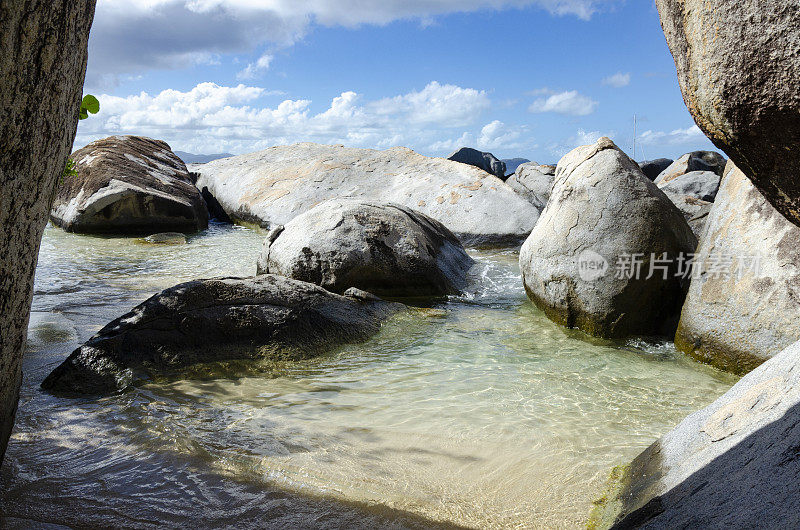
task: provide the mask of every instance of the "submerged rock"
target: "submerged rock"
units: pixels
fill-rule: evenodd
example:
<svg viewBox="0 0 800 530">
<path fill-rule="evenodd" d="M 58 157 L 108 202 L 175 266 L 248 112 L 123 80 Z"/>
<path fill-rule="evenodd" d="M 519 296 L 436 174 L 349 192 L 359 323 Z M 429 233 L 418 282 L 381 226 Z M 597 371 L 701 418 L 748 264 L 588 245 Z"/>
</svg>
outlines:
<svg viewBox="0 0 800 530">
<path fill-rule="evenodd" d="M 58 189 L 51 209 L 50 218 L 54 224 L 70 232 L 114 234 L 142 234 L 171 231 L 180 232 L 195 232 L 208 227 L 208 212 L 200 193 L 194 185 L 185 165 L 171 150 L 165 142 L 137 136 L 113 136 L 92 143 L 74 153 L 72 157 L 77 175 L 66 176 Z"/>
<path fill-rule="evenodd" d="M 538 219 L 538 211 L 500 180 L 477 168 L 440 158 L 425 157 L 405 148 L 397 148 L 381 151 L 304 143 L 288 146 L 275 147 L 259 152 L 215 161 L 192 168 L 199 173 L 197 185 L 201 190 L 204 186 L 217 199 L 228 215 L 236 221 L 256 223 L 267 228 L 288 224 L 292 219 L 327 199 L 348 196 L 375 201 L 396 203 L 419 211 L 444 224 L 465 244 L 484 245 L 518 244 L 528 235 Z"/>
<path fill-rule="evenodd" d="M 675 341 L 678 348 L 699 360 L 735 373 L 746 373 L 800 338 L 800 229 L 784 218 L 760 193 L 737 167 L 731 162 L 707 222 L 706 230 L 700 242 L 695 260 L 702 267 L 692 280 Z"/>
<path fill-rule="evenodd" d="M 554 178 L 555 178 L 556 166 L 543 165 L 533 162 L 529 163 L 521 164 L 516 171 L 506 182 L 512 189 L 523 197 L 536 207 L 539 212 L 543 211 L 549 200 Z"/>
<path fill-rule="evenodd" d="M 153 234 L 142 239 L 142 242 L 150 244 L 165 245 L 182 245 L 188 243 L 185 234 L 176 232 L 168 232 L 166 233 Z"/>
<path fill-rule="evenodd" d="M 654 180 L 675 161 L 671 160 L 673 159 L 662 158 L 645 162 L 639 164 L 646 177 L 652 181 Z"/>
<path fill-rule="evenodd" d="M 684 99 L 697 124 L 715 145 L 727 153 L 767 199 L 794 224 L 800 224 L 800 87 L 800 3 L 794 0 L 656 0 L 664 32 L 674 58 Z"/>
<path fill-rule="evenodd" d="M 493 154 L 486 152 L 482 152 L 472 148 L 462 147 L 447 157 L 448 160 L 470 165 L 477 167 L 497 177 L 503 181 L 506 177 L 506 163 L 496 158 Z"/>
<path fill-rule="evenodd" d="M 382 296 L 393 297 L 434 296 L 459 293 L 467 284 L 466 274 L 474 263 L 455 236 L 442 224 L 418 212 L 396 204 L 386 204 L 349 198 L 330 200 L 293 219 L 285 228 L 273 231 L 266 240 L 258 265 L 258 274 L 273 273 L 317 284 L 339 294 L 350 287 L 356 287 Z"/>
<path fill-rule="evenodd" d="M 743 378 L 728 392 L 708 407 L 689 416 L 673 430 L 640 454 L 612 485 L 614 492 L 605 502 L 605 507 L 595 517 L 595 524 L 613 523 L 617 528 L 800 528 L 800 495 L 796 484 L 800 481 L 800 459 L 797 454 L 800 437 L 800 343 L 795 343 Z"/>
<path fill-rule="evenodd" d="M 89 394 L 105 394 L 124 390 L 132 385 L 175 373 L 198 364 L 225 361 L 275 359 L 303 359 L 322 354 L 341 344 L 365 340 L 378 331 L 383 320 L 402 309 L 403 305 L 384 302 L 365 293 L 350 291 L 347 296 L 336 295 L 318 286 L 274 275 L 251 278 L 223 278 L 193 281 L 170 288 L 152 297 L 105 327 L 72 354 L 43 381 L 42 388 L 53 391 Z"/>
<path fill-rule="evenodd" d="M 721 177 L 727 164 L 727 159 L 718 153 L 711 151 L 697 151 L 684 155 L 674 162 L 668 167 L 655 179 L 655 183 L 660 186 L 666 185 L 673 180 L 692 172 L 712 172 Z"/>
<path fill-rule="evenodd" d="M 603 337 L 674 333 L 687 282 L 678 277 L 680 255 L 694 252 L 696 240 L 681 213 L 669 200 L 611 140 L 602 137 L 596 144 L 577 148 L 565 156 L 559 163 L 550 201 L 521 251 L 520 264 L 526 291 L 535 304 L 557 323 Z"/>
</svg>

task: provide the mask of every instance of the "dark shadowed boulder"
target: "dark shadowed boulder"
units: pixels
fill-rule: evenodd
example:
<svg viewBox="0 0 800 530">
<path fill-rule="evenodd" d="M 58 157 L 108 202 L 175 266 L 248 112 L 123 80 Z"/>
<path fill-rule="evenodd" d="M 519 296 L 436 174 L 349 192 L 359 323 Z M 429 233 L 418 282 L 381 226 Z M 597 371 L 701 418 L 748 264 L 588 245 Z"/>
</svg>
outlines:
<svg viewBox="0 0 800 530">
<path fill-rule="evenodd" d="M 699 268 L 691 283 L 675 340 L 678 348 L 699 360 L 738 374 L 746 373 L 800 338 L 800 228 L 787 221 L 761 194 L 735 165 L 731 162 L 708 219 L 695 258 Z"/>
<path fill-rule="evenodd" d="M 515 173 L 506 182 L 512 189 L 527 200 L 536 207 L 540 213 L 548 203 L 556 170 L 556 166 L 542 165 L 535 162 L 522 164 L 518 167 Z"/>
<path fill-rule="evenodd" d="M 394 297 L 438 296 L 459 293 L 466 285 L 468 271 L 474 262 L 466 253 L 457 238 L 442 224 L 418 212 L 399 205 L 345 198 L 329 200 L 292 220 L 282 229 L 273 230 L 267 238 L 258 264 L 258 274 L 273 273 L 317 284 L 339 294 L 352 286 L 381 296 Z"/>
<path fill-rule="evenodd" d="M 157 232 L 193 232 L 207 228 L 208 212 L 200 193 L 194 185 L 185 165 L 171 150 L 165 142 L 137 136 L 113 136 L 92 143 L 72 154 L 77 174 L 65 177 L 59 187 L 51 209 L 50 218 L 53 223 L 70 232 L 116 234 L 145 234 Z"/>
<path fill-rule="evenodd" d="M 714 144 L 728 155 L 771 203 L 793 223 L 800 224 L 800 78 L 800 2 L 793 0 L 656 0 L 663 28 L 677 68 L 679 81 L 685 102 L 698 125 Z"/>
<path fill-rule="evenodd" d="M 699 151 L 690 153 L 684 155 L 667 167 L 655 180 L 656 184 L 662 186 L 677 178 L 692 172 L 712 172 L 721 177 L 727 163 L 727 159 L 718 153 L 710 151 Z"/>
<path fill-rule="evenodd" d="M 800 459 L 797 454 L 800 437 L 800 343 L 795 343 L 742 379 L 729 391 L 708 407 L 689 416 L 674 429 L 643 452 L 631 464 L 614 473 L 606 499 L 600 502 L 589 527 L 639 528 L 652 529 L 796 528 L 800 527 L 800 496 L 797 485 L 800 480 Z"/>
<path fill-rule="evenodd" d="M 402 309 L 401 305 L 384 302 L 367 293 L 354 290 L 341 297 L 315 285 L 278 276 L 266 275 L 253 278 L 223 278 L 193 281 L 170 288 L 154 296 L 106 326 L 73 353 L 45 379 L 41 386 L 46 390 L 88 394 L 105 394 L 124 390 L 132 385 L 174 375 L 200 364 L 226 361 L 283 360 L 303 359 L 322 354 L 341 344 L 365 340 L 378 331 L 384 319 Z"/>
<path fill-rule="evenodd" d="M 696 239 L 680 211 L 641 171 L 640 167 L 607 138 L 602 138 L 596 144 L 577 148 L 565 156 L 559 163 L 549 203 L 520 253 L 520 265 L 526 290 L 532 301 L 554 321 L 568 327 L 575 327 L 595 336 L 606 337 L 674 333 L 687 282 L 679 277 L 679 256 L 695 251 Z"/>
<path fill-rule="evenodd" d="M 643 162 L 639 164 L 643 172 L 651 181 L 655 180 L 658 176 L 674 162 L 673 159 L 661 158 L 655 160 Z"/>
<path fill-rule="evenodd" d="M 474 166 L 479 168 L 503 180 L 506 178 L 506 164 L 490 153 L 482 152 L 472 148 L 462 147 L 447 157 L 449 160 Z"/>
</svg>

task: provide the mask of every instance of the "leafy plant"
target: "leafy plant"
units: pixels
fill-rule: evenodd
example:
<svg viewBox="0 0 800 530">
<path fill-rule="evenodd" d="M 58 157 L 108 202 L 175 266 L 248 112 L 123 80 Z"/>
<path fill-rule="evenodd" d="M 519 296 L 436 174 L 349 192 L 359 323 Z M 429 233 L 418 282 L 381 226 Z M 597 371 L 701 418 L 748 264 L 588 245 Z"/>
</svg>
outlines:
<svg viewBox="0 0 800 530">
<path fill-rule="evenodd" d="M 97 114 L 100 109 L 100 105 L 99 101 L 95 96 L 91 95 L 86 95 L 82 100 L 80 108 L 79 120 L 83 120 L 88 118 L 89 114 Z"/>
</svg>

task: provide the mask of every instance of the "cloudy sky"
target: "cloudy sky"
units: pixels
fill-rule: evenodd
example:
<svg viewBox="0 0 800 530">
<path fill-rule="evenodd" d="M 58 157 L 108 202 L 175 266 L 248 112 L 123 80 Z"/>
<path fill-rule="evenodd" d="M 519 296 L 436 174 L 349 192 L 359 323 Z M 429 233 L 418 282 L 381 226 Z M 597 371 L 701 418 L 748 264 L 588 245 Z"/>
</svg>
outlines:
<svg viewBox="0 0 800 530">
<path fill-rule="evenodd" d="M 165 140 L 175 149 L 197 153 L 244 153 L 279 144 L 307 141 L 376 148 L 404 145 L 428 155 L 444 155 L 463 144 L 490 151 L 501 157 L 522 157 L 549 164 L 574 147 L 607 135 L 630 153 L 633 141 L 633 115 L 639 119 L 637 158 L 675 157 L 687 151 L 713 148 L 696 127 L 682 101 L 673 64 L 651 0 L 98 0 L 85 92 L 100 96 L 101 113 L 81 123 L 75 147 L 111 134 L 141 134 Z"/>
</svg>

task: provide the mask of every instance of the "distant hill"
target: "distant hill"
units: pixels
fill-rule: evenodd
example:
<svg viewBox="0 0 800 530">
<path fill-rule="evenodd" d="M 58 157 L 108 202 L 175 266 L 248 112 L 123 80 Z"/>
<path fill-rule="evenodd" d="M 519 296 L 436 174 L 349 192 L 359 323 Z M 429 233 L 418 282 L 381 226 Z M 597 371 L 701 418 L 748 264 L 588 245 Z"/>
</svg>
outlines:
<svg viewBox="0 0 800 530">
<path fill-rule="evenodd" d="M 503 159 L 502 161 L 506 164 L 507 168 L 506 170 L 506 174 L 511 174 L 515 172 L 519 165 L 530 162 L 530 160 L 522 158 L 513 158 L 511 159 Z"/>
<path fill-rule="evenodd" d="M 207 155 L 199 154 L 195 154 L 179 151 L 174 151 L 176 155 L 180 158 L 187 164 L 201 164 L 210 162 L 214 160 L 231 157 L 235 155 L 228 153 L 213 154 Z"/>
</svg>

